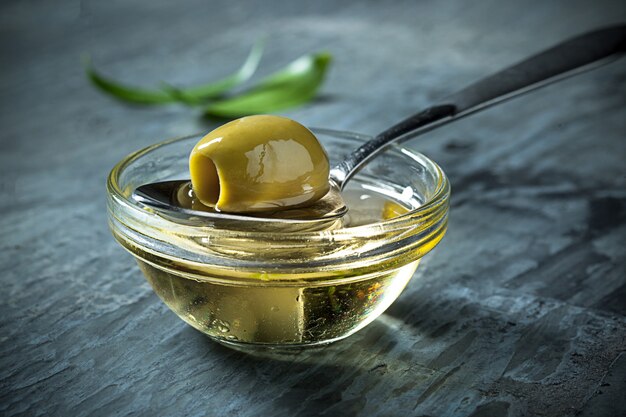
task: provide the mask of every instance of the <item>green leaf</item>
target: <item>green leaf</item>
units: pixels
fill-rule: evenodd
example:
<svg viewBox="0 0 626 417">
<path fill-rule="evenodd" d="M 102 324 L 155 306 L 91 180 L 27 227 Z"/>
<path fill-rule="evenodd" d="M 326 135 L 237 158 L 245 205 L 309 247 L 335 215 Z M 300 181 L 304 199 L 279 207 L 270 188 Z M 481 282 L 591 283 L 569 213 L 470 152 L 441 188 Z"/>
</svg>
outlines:
<svg viewBox="0 0 626 417">
<path fill-rule="evenodd" d="M 327 52 L 304 56 L 291 63 L 283 69 L 271 75 L 249 90 L 241 94 L 209 104 L 204 110 L 206 115 L 224 117 L 238 117 L 246 115 L 262 113 L 269 113 L 300 105 L 312 99 L 323 82 L 326 72 L 332 58 Z"/>
<path fill-rule="evenodd" d="M 87 75 L 91 82 L 102 91 L 118 99 L 128 102 L 139 104 L 162 104 L 180 102 L 190 105 L 200 104 L 210 99 L 218 97 L 229 90 L 246 81 L 253 75 L 257 68 L 262 55 L 264 42 L 260 41 L 253 47 L 244 63 L 237 72 L 223 79 L 200 86 L 183 89 L 179 89 L 163 83 L 161 89 L 144 89 L 123 84 L 103 76 L 96 71 L 87 59 L 85 66 Z"/>
<path fill-rule="evenodd" d="M 88 60 L 86 60 L 85 69 L 86 73 L 92 84 L 104 92 L 118 99 L 128 102 L 139 104 L 163 104 L 178 101 L 167 92 L 159 90 L 150 90 L 138 88 L 122 84 L 102 76 L 96 71 Z"/>
<path fill-rule="evenodd" d="M 263 53 L 264 41 L 258 41 L 251 50 L 246 60 L 237 72 L 223 79 L 200 86 L 183 89 L 179 89 L 166 84 L 162 87 L 176 98 L 188 104 L 198 104 L 208 100 L 218 98 L 228 91 L 250 79 L 253 74 L 255 73 Z"/>
</svg>

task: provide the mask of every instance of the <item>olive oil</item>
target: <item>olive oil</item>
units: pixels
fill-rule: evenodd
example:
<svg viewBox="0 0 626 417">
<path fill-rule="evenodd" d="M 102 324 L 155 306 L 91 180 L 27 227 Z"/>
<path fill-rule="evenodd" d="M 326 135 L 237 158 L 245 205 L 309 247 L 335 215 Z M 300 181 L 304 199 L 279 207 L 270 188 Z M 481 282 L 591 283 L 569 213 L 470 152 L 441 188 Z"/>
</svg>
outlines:
<svg viewBox="0 0 626 417">
<path fill-rule="evenodd" d="M 412 276 L 419 262 L 414 256 L 404 262 L 400 258 L 392 266 L 382 269 L 375 265 L 357 276 L 346 279 L 336 273 L 326 276 L 321 272 L 313 279 L 301 277 L 297 273 L 281 272 L 279 281 L 270 273 L 260 273 L 253 282 L 242 280 L 224 280 L 207 270 L 201 279 L 185 272 L 172 260 L 167 268 L 163 268 L 163 259 L 158 264 L 149 261 L 155 256 L 138 247 L 125 245 L 137 258 L 140 268 L 159 297 L 188 324 L 222 343 L 235 344 L 241 347 L 261 345 L 284 345 L 298 346 L 325 343 L 345 337 L 363 327 L 380 315 L 398 296 Z M 346 220 L 346 227 L 372 223 L 407 212 L 403 206 L 378 193 L 355 189 L 345 192 L 344 197 L 350 208 L 349 216 Z M 353 271 L 345 271 L 347 277 Z M 299 255 L 304 258 L 312 254 Z"/>
</svg>

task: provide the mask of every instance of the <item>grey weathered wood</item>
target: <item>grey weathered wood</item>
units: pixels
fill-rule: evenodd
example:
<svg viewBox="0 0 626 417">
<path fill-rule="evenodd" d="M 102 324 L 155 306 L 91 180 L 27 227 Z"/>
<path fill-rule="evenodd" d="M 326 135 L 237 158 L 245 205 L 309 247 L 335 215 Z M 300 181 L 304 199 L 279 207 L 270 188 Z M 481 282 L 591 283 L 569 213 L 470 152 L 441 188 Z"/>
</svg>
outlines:
<svg viewBox="0 0 626 417">
<path fill-rule="evenodd" d="M 363 416 L 624 415 L 624 351 L 626 347 L 626 101 L 624 60 L 424 136 L 410 145 L 440 162 L 451 178 L 454 194 L 449 233 L 439 247 L 426 258 L 403 295 L 377 322 L 341 343 L 293 356 L 274 358 L 254 357 L 220 347 L 184 324 L 155 297 L 130 258 L 110 237 L 105 218 L 104 179 L 115 162 L 131 151 L 167 137 L 207 130 L 215 125 L 180 107 L 138 108 L 120 104 L 91 89 L 81 72 L 80 54 L 91 53 L 96 64 L 108 74 L 146 86 L 163 80 L 189 85 L 222 76 L 238 66 L 257 36 L 271 35 L 261 70 L 265 74 L 305 52 L 326 48 L 337 57 L 320 102 L 284 113 L 308 125 L 375 133 L 450 92 L 560 40 L 598 26 L 626 20 L 626 4 L 616 1 L 509 2 L 334 2 L 166 2 L 5 2 L 0 5 L 0 268 L 0 415 L 120 415 Z"/>
</svg>

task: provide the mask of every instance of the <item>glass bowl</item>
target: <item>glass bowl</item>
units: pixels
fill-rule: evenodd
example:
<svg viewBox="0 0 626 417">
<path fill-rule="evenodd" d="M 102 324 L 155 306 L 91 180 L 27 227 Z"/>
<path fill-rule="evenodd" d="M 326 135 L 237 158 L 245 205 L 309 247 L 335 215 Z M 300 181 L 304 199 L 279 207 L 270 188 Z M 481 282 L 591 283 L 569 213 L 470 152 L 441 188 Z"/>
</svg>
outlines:
<svg viewBox="0 0 626 417">
<path fill-rule="evenodd" d="M 107 184 L 108 219 L 113 235 L 136 259 L 147 280 L 166 305 L 187 323 L 221 343 L 242 349 L 301 347 L 333 342 L 352 334 L 374 320 L 397 298 L 413 275 L 420 259 L 442 239 L 447 227 L 450 187 L 444 172 L 432 161 L 423 155 L 399 146 L 392 146 L 367 164 L 348 184 L 344 191 L 350 210 L 347 224 L 316 231 L 257 231 L 243 223 L 235 228 L 217 223 L 196 223 L 167 217 L 132 200 L 129 196 L 137 186 L 152 182 L 189 178 L 188 154 L 202 134 L 164 141 L 131 154 L 116 165 L 110 173 Z M 312 129 L 327 151 L 332 166 L 370 137 L 358 134 L 321 129 Z"/>
</svg>

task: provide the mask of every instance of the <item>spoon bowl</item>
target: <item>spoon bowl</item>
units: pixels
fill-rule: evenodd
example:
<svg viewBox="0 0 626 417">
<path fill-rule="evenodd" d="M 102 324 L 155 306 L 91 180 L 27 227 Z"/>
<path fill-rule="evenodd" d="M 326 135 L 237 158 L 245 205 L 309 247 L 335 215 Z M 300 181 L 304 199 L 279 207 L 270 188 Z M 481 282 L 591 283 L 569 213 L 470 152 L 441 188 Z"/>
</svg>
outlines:
<svg viewBox="0 0 626 417">
<path fill-rule="evenodd" d="M 218 221 L 222 227 L 239 225 L 243 222 L 257 230 L 262 229 L 270 230 L 274 227 L 288 228 L 300 230 L 313 230 L 317 228 L 327 228 L 340 219 L 347 213 L 348 209 L 337 186 L 331 186 L 327 194 L 312 204 L 305 207 L 297 207 L 283 210 L 279 208 L 275 211 L 256 213 L 236 214 L 219 212 L 210 207 L 201 204 L 194 201 L 190 180 L 171 180 L 161 182 L 145 184 L 136 188 L 131 196 L 136 202 L 149 206 L 158 211 L 163 215 L 172 219 L 198 221 Z"/>
</svg>

